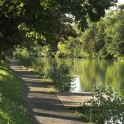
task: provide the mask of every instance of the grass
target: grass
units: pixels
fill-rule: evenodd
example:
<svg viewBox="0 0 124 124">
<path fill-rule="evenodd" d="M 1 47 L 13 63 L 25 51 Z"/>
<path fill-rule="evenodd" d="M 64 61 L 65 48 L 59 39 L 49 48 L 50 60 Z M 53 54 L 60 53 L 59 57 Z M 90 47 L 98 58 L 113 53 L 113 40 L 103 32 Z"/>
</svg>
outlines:
<svg viewBox="0 0 124 124">
<path fill-rule="evenodd" d="M 32 124 L 31 115 L 30 117 L 29 111 L 26 104 L 24 100 L 24 88 L 23 83 L 11 70 L 6 67 L 0 66 L 0 124 Z"/>
</svg>

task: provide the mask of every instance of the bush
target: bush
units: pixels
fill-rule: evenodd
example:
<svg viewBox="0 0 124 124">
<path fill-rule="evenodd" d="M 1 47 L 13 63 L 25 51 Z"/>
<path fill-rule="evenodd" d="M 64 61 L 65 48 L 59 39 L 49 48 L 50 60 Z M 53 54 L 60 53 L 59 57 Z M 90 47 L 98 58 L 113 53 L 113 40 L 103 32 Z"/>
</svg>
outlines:
<svg viewBox="0 0 124 124">
<path fill-rule="evenodd" d="M 43 69 L 44 69 L 44 67 L 43 63 L 40 62 L 40 63 L 36 60 L 38 59 L 34 59 L 32 63 L 31 67 L 33 70 L 34 71 L 40 75 L 40 77 L 45 77 L 45 73 L 46 74 Z"/>
<path fill-rule="evenodd" d="M 16 50 L 13 55 L 15 55 L 13 56 L 20 60 L 21 64 L 25 65 L 26 66 L 31 66 L 33 60 L 30 56 L 29 54 L 30 52 L 26 49 L 28 48 L 16 48 Z"/>
<path fill-rule="evenodd" d="M 121 124 L 118 122 L 120 122 L 124 123 L 124 102 L 123 98 L 119 97 L 115 92 L 116 91 L 112 90 L 109 86 L 107 86 L 104 88 L 101 87 L 95 91 L 95 99 L 94 97 L 91 101 L 87 102 L 91 104 L 91 107 L 88 113 L 89 120 L 94 123 L 97 124 Z"/>
<path fill-rule="evenodd" d="M 23 57 L 19 57 L 21 58 L 19 59 L 21 64 L 23 64 L 25 66 L 31 66 L 33 59 L 31 57 L 27 58 Z"/>
<path fill-rule="evenodd" d="M 55 65 L 53 65 L 49 71 L 49 74 L 48 74 L 51 79 L 52 79 L 53 83 L 54 86 L 57 91 L 62 92 L 67 92 L 71 91 L 72 88 L 71 88 L 73 84 L 70 82 L 73 82 L 74 78 L 75 77 L 71 75 L 71 68 L 69 67 L 64 63 L 62 64 L 58 67 Z"/>
</svg>

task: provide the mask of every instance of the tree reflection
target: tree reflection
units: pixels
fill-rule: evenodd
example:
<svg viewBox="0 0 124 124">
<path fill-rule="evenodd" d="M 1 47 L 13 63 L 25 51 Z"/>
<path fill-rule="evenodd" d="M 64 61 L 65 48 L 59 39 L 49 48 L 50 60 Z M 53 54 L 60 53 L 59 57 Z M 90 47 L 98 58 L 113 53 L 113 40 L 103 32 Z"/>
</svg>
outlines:
<svg viewBox="0 0 124 124">
<path fill-rule="evenodd" d="M 77 59 L 69 59 L 65 58 L 67 59 L 42 59 L 38 60 L 40 61 L 39 67 L 41 67 L 45 75 L 48 69 L 50 69 L 51 65 L 52 67 L 54 63 L 57 63 L 58 66 L 64 62 L 65 62 L 67 66 L 73 66 L 72 74 L 75 75 L 79 75 L 80 80 L 80 84 L 76 87 L 81 87 L 79 88 L 78 88 L 78 92 L 89 92 L 93 90 L 95 88 L 93 87 L 98 87 L 102 85 L 105 85 L 105 83 L 110 83 L 108 84 L 116 90 L 118 90 L 122 92 L 124 88 L 124 61 L 110 60 L 95 60 Z M 121 86 L 121 90 L 120 88 Z"/>
</svg>

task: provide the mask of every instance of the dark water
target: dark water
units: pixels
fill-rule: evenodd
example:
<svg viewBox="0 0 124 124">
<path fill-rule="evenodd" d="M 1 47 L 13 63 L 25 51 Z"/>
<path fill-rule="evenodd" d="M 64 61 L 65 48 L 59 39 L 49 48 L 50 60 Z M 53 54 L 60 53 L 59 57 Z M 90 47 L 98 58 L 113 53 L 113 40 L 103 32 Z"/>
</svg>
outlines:
<svg viewBox="0 0 124 124">
<path fill-rule="evenodd" d="M 63 62 L 64 61 L 67 65 L 71 66 L 69 65 L 73 66 L 73 72 L 72 70 L 73 75 L 76 75 L 75 85 L 76 87 L 74 91 L 72 92 L 89 92 L 93 91 L 94 87 L 98 87 L 107 83 L 113 88 L 122 92 L 124 91 L 124 61 L 112 60 L 95 60 L 77 59 L 47 59 L 43 58 L 38 60 L 43 63 L 44 71 L 45 71 L 50 68 L 50 65 L 52 65 L 56 63 L 59 64 Z"/>
</svg>

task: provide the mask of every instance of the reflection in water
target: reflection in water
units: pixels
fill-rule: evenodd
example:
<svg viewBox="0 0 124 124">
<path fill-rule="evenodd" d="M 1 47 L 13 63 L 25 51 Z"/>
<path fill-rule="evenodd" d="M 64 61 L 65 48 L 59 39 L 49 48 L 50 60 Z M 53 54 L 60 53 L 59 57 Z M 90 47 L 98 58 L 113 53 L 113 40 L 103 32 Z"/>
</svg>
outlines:
<svg viewBox="0 0 124 124">
<path fill-rule="evenodd" d="M 119 90 L 122 92 L 124 89 L 124 61 L 110 60 L 95 60 L 77 59 L 42 59 L 42 58 L 38 60 L 42 63 L 41 65 L 44 72 L 48 69 L 54 64 L 58 65 L 62 63 L 63 61 L 69 66 L 73 65 L 73 72 L 72 70 L 73 75 L 77 75 L 75 81 L 73 81 L 77 84 L 75 84 L 76 88 L 74 91 L 75 92 L 90 92 L 95 88 L 93 87 L 98 87 L 102 85 L 103 85 L 104 87 L 105 83 L 111 84 L 109 85 L 115 89 L 115 90 Z"/>
<path fill-rule="evenodd" d="M 71 83 L 72 84 L 72 88 L 71 92 L 80 92 L 80 86 L 81 88 L 80 83 L 81 85 L 80 80 L 80 75 L 74 75 L 75 78 L 74 79 Z"/>
</svg>

